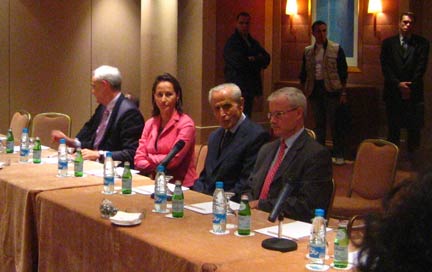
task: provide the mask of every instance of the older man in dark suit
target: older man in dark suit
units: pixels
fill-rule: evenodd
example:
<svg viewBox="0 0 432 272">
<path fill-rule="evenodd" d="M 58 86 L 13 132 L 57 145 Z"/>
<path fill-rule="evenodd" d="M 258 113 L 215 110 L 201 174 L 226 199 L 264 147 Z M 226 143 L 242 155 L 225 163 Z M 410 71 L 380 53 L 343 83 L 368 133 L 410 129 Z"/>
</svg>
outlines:
<svg viewBox="0 0 432 272">
<path fill-rule="evenodd" d="M 407 128 L 407 142 L 408 152 L 411 153 L 417 150 L 420 144 L 420 130 L 423 126 L 424 122 L 424 110 L 423 77 L 427 68 L 429 49 L 429 41 L 422 37 L 411 33 L 415 22 L 415 15 L 409 11 L 400 15 L 399 30 L 399 34 L 386 39 L 382 42 L 381 60 L 382 70 L 384 77 L 384 99 L 386 106 L 388 125 L 388 140 L 396 144 L 400 144 L 400 132 L 401 128 Z"/>
<path fill-rule="evenodd" d="M 245 188 L 249 176 L 253 168 L 258 150 L 263 144 L 269 140 L 269 134 L 260 126 L 248 119 L 243 113 L 243 105 L 244 101 L 240 90 L 238 86 L 231 83 L 227 83 L 212 88 L 209 93 L 209 102 L 215 116 L 221 127 L 210 134 L 208 141 L 208 152 L 205 163 L 205 166 L 193 188 L 194 190 L 211 195 L 214 191 L 216 181 L 224 181 L 224 191 L 234 192 L 237 195 L 232 200 L 239 201 L 239 195 Z"/>
<path fill-rule="evenodd" d="M 248 182 L 249 187 L 248 191 L 253 199 L 250 203 L 251 208 L 256 208 L 269 212 L 273 209 L 280 192 L 287 182 L 291 187 L 292 191 L 284 201 L 282 210 L 285 217 L 308 222 L 312 219 L 316 208 L 328 209 L 332 192 L 332 164 L 330 152 L 323 146 L 309 136 L 304 128 L 304 117 L 306 113 L 306 98 L 301 90 L 296 88 L 286 87 L 273 92 L 268 98 L 270 111 L 268 115 L 274 133 L 279 139 L 264 145 L 260 150 L 253 170 Z"/>
<path fill-rule="evenodd" d="M 121 75 L 118 69 L 110 66 L 104 65 L 94 70 L 92 78 L 92 92 L 99 104 L 90 120 L 86 123 L 74 139 L 67 137 L 63 132 L 56 130 L 52 132 L 53 141 L 59 141 L 60 138 L 65 138 L 68 145 L 76 147 L 78 141 L 80 142 L 84 159 L 104 161 L 104 151 L 111 151 L 113 159 L 125 162 L 128 161 L 133 165 L 135 152 L 138 146 L 138 141 L 141 135 L 144 125 L 144 120 L 139 110 L 134 103 L 125 97 L 121 92 Z"/>
</svg>

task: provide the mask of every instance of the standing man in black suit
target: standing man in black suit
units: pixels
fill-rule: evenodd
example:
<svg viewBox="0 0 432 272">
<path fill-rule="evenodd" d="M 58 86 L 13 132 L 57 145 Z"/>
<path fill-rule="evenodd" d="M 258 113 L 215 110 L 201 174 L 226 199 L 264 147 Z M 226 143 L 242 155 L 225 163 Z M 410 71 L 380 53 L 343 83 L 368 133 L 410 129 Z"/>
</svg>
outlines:
<svg viewBox="0 0 432 272">
<path fill-rule="evenodd" d="M 249 176 L 253 168 L 258 151 L 263 144 L 269 140 L 269 134 L 260 126 L 250 120 L 243 112 L 243 105 L 244 101 L 241 95 L 241 91 L 237 85 L 231 83 L 227 83 L 212 88 L 209 92 L 209 102 L 215 116 L 221 127 L 210 134 L 208 141 L 208 153 L 206 159 L 204 168 L 194 186 L 193 190 L 212 195 L 214 191 L 216 181 L 224 181 L 224 191 L 234 192 L 237 195 L 232 199 L 238 202 L 241 193 L 245 188 Z"/>
<path fill-rule="evenodd" d="M 381 59 L 381 63 L 384 80 L 384 99 L 386 106 L 388 125 L 388 140 L 398 145 L 400 142 L 400 132 L 401 128 L 407 128 L 407 146 L 410 158 L 420 145 L 420 131 L 424 124 L 424 110 L 423 77 L 427 68 L 429 49 L 429 41 L 418 35 L 413 34 L 412 32 L 415 21 L 415 15 L 410 12 L 406 12 L 400 15 L 399 30 L 399 34 L 386 39 L 382 42 Z"/>
<path fill-rule="evenodd" d="M 244 100 L 244 108 L 243 112 L 249 117 L 251 116 L 254 98 L 262 96 L 262 87 L 261 70 L 266 68 L 270 62 L 270 56 L 266 51 L 249 33 L 250 22 L 251 18 L 249 14 L 245 12 L 240 12 L 237 17 L 237 23 L 235 31 L 228 40 L 224 48 L 224 53 L 225 67 L 224 71 L 225 75 L 225 82 L 234 83 L 241 89 Z"/>
<path fill-rule="evenodd" d="M 118 160 L 123 162 L 129 161 L 133 167 L 135 153 L 144 125 L 144 120 L 139 110 L 133 102 L 125 97 L 121 92 L 121 75 L 119 70 L 115 67 L 105 65 L 98 68 L 93 71 L 91 86 L 92 86 L 92 92 L 99 104 L 90 120 L 86 123 L 77 135 L 75 139 L 67 137 L 64 133 L 58 130 L 53 130 L 52 135 L 53 141 L 58 141 L 62 138 L 65 138 L 68 146 L 76 147 L 78 141 L 81 143 L 83 158 L 89 160 L 98 160 L 102 162 L 104 159 L 104 151 L 111 151 L 114 160 Z"/>
<path fill-rule="evenodd" d="M 321 208 L 327 210 L 329 206 L 333 187 L 332 182 L 332 164 L 330 152 L 323 146 L 309 136 L 304 128 L 304 119 L 307 109 L 306 98 L 302 91 L 296 88 L 286 87 L 273 92 L 268 98 L 269 104 L 269 111 L 268 116 L 275 135 L 280 138 L 267 144 L 260 149 L 254 168 L 248 182 L 248 192 L 254 200 L 250 202 L 251 208 L 257 208 L 267 212 L 271 212 L 278 198 L 280 192 L 286 183 L 290 184 L 292 191 L 284 201 L 282 208 L 285 217 L 308 222 L 313 218 L 315 208 Z"/>
</svg>

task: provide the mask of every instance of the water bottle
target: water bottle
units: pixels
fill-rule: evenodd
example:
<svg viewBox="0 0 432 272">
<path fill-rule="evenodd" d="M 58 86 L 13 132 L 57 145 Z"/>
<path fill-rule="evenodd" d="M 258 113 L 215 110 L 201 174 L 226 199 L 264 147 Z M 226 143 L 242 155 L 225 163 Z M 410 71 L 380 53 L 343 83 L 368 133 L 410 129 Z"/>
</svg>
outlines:
<svg viewBox="0 0 432 272">
<path fill-rule="evenodd" d="M 312 264 L 324 264 L 326 251 L 326 221 L 324 217 L 324 209 L 315 209 L 315 216 L 312 222 L 311 232 L 310 236 L 309 245 L 309 259 Z"/>
<path fill-rule="evenodd" d="M 238 214 L 238 228 L 237 233 L 240 235 L 250 235 L 251 229 L 251 209 L 250 209 L 248 196 L 245 194 L 241 196 L 241 200 L 239 209 Z"/>
<path fill-rule="evenodd" d="M 155 212 L 162 213 L 166 213 L 167 211 L 167 185 L 165 177 L 165 168 L 162 164 L 157 167 L 157 171 L 155 179 L 155 191 L 154 195 L 155 205 Z"/>
<path fill-rule="evenodd" d="M 114 194 L 114 182 L 115 172 L 114 163 L 112 158 L 112 154 L 110 151 L 106 151 L 105 155 L 104 166 L 104 190 L 104 194 Z"/>
<path fill-rule="evenodd" d="M 130 169 L 130 162 L 128 161 L 127 160 L 124 164 L 124 168 L 122 176 L 122 194 L 131 194 L 132 192 L 132 175 Z"/>
<path fill-rule="evenodd" d="M 348 264 L 348 247 L 349 241 L 347 229 L 347 221 L 343 221 L 339 222 L 338 228 L 334 242 L 334 267 L 337 268 L 347 268 Z"/>
<path fill-rule="evenodd" d="M 6 153 L 13 153 L 14 151 L 14 138 L 11 128 L 9 128 L 7 134 L 6 151 Z"/>
<path fill-rule="evenodd" d="M 223 182 L 221 181 L 216 181 L 216 188 L 213 195 L 213 232 L 216 233 L 222 233 L 222 234 L 226 232 L 226 225 L 227 207 L 227 203 L 223 187 Z"/>
<path fill-rule="evenodd" d="M 176 218 L 182 218 L 184 215 L 184 196 L 183 191 L 181 186 L 181 182 L 180 180 L 176 180 L 175 185 L 175 187 L 172 198 L 172 216 Z"/>
<path fill-rule="evenodd" d="M 20 162 L 25 163 L 27 163 L 29 159 L 29 143 L 28 128 L 23 128 L 21 137 L 20 148 Z"/>
<path fill-rule="evenodd" d="M 60 143 L 58 147 L 58 176 L 63 177 L 67 177 L 68 165 L 68 157 L 66 143 L 66 141 L 63 137 L 61 140 L 60 138 Z"/>
<path fill-rule="evenodd" d="M 84 162 L 82 154 L 81 146 L 80 142 L 77 146 L 76 144 L 76 149 L 74 163 L 74 176 L 77 177 L 83 177 L 83 164 Z"/>
<path fill-rule="evenodd" d="M 33 148 L 33 163 L 37 164 L 41 163 L 41 155 L 42 151 L 40 139 L 39 137 L 36 137 L 35 142 Z"/>
</svg>

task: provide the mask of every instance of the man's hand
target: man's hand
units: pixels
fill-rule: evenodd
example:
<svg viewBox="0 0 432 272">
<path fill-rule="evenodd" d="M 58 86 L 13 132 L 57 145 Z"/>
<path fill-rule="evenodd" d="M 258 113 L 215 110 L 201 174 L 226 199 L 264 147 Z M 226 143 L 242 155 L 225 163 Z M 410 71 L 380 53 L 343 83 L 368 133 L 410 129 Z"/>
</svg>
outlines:
<svg viewBox="0 0 432 272">
<path fill-rule="evenodd" d="M 82 151 L 82 155 L 84 160 L 88 160 L 97 161 L 95 160 L 99 159 L 99 152 L 94 150 L 87 149 L 83 149 Z"/>
<path fill-rule="evenodd" d="M 252 200 L 254 201 L 250 201 L 249 204 L 250 208 L 253 209 L 257 209 L 258 207 L 259 200 Z"/>
<path fill-rule="evenodd" d="M 410 99 L 411 90 L 410 85 L 413 83 L 411 82 L 400 82 L 399 85 L 399 91 L 400 89 L 402 99 L 405 100 Z"/>
</svg>

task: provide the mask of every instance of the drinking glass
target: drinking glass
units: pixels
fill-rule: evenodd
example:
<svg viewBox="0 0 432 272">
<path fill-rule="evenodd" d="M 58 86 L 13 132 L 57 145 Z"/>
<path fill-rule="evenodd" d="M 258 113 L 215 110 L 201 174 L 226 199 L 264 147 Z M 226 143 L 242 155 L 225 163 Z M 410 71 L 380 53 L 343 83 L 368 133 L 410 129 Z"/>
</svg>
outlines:
<svg viewBox="0 0 432 272">
<path fill-rule="evenodd" d="M 34 141 L 35 141 L 34 137 L 29 137 L 29 159 L 32 159 L 33 153 Z"/>
<path fill-rule="evenodd" d="M 118 169 L 117 168 L 122 162 L 123 161 L 116 160 L 114 162 L 113 160 L 114 168 L 115 176 L 119 178 L 123 177 L 122 176 L 122 173 L 119 173 Z"/>
<path fill-rule="evenodd" d="M 230 206 L 230 198 L 234 196 L 236 194 L 233 192 L 224 192 L 227 202 L 227 220 L 226 229 L 233 229 L 237 228 L 237 226 L 234 222 L 236 221 L 236 213 Z"/>
</svg>

